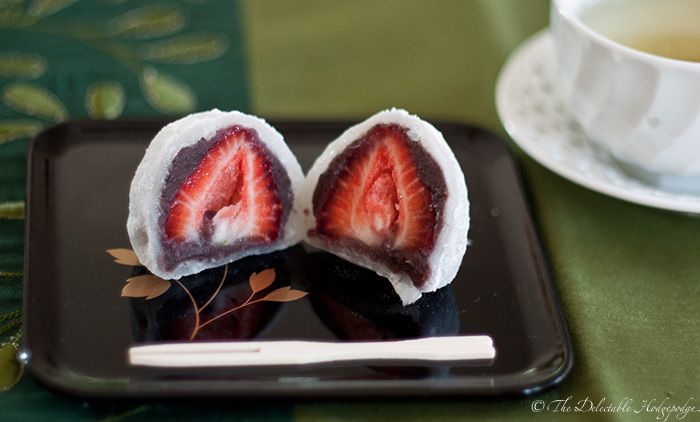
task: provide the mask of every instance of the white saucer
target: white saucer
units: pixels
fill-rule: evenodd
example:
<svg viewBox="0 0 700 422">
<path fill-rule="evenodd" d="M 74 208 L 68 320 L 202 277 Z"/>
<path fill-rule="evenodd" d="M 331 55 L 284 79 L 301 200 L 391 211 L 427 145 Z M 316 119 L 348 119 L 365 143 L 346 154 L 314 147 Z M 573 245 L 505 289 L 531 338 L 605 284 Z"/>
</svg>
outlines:
<svg viewBox="0 0 700 422">
<path fill-rule="evenodd" d="M 700 214 L 700 196 L 670 192 L 646 184 L 622 171 L 607 154 L 593 147 L 568 113 L 563 102 L 559 99 L 554 80 L 554 70 L 553 47 L 549 32 L 545 29 L 531 37 L 515 50 L 507 60 L 499 75 L 496 87 L 496 105 L 499 116 L 506 130 L 520 148 L 539 163 L 571 181 L 596 191 L 627 201 L 647 206 L 685 213 Z"/>
</svg>

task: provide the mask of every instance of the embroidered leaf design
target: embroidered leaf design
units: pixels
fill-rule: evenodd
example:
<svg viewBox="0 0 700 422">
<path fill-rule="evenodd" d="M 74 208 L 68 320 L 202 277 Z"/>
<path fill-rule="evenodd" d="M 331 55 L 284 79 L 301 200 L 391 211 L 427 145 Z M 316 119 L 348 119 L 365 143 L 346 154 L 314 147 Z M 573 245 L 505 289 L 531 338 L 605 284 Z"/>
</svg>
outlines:
<svg viewBox="0 0 700 422">
<path fill-rule="evenodd" d="M 6 202 L 0 203 L 0 218 L 13 219 L 24 219 L 24 201 L 8 201 Z"/>
<path fill-rule="evenodd" d="M 187 18 L 181 8 L 172 5 L 156 4 L 154 5 L 147 5 L 130 11 L 109 21 L 108 26 L 110 34 L 115 35 L 119 35 L 124 37 L 142 39 L 155 38 L 176 33 L 183 29 L 187 22 Z"/>
<path fill-rule="evenodd" d="M 142 73 L 141 80 L 141 89 L 148 102 L 157 110 L 166 114 L 183 114 L 192 112 L 195 109 L 197 101 L 195 92 L 191 87 L 184 82 L 172 76 L 159 72 L 152 68 L 149 68 Z"/>
<path fill-rule="evenodd" d="M 9 84 L 5 87 L 2 93 L 2 99 L 5 104 L 18 111 L 41 118 L 58 122 L 65 120 L 68 115 L 66 108 L 56 96 L 44 87 L 36 83 L 16 81 Z"/>
<path fill-rule="evenodd" d="M 297 300 L 307 295 L 308 293 L 303 291 L 297 290 L 292 290 L 290 286 L 286 286 L 277 289 L 273 291 L 261 299 L 259 300 L 263 301 L 286 302 Z"/>
<path fill-rule="evenodd" d="M 35 135 L 41 131 L 45 124 L 37 120 L 21 119 L 9 120 L 0 121 L 0 144 Z"/>
<path fill-rule="evenodd" d="M 132 250 L 120 248 L 106 250 L 107 252 L 115 258 L 115 262 L 119 264 L 130 266 L 142 266 L 136 254 Z"/>
<path fill-rule="evenodd" d="M 17 358 L 17 354 L 19 351 L 18 345 L 14 342 L 11 341 L 0 346 L 0 392 L 7 391 L 17 383 L 22 376 L 23 372 L 23 365 Z"/>
<path fill-rule="evenodd" d="M 28 10 L 29 14 L 35 16 L 47 16 L 55 13 L 69 6 L 78 0 L 35 0 L 31 2 Z"/>
<path fill-rule="evenodd" d="M 220 34 L 208 33 L 200 33 L 184 35 L 166 40 L 153 42 L 143 45 L 140 51 L 141 56 L 146 60 L 163 63 L 192 64 L 213 60 L 221 56 L 228 49 L 228 38 Z"/>
<path fill-rule="evenodd" d="M 87 111 L 91 118 L 96 119 L 115 119 L 121 115 L 125 104 L 125 90 L 119 82 L 112 80 L 93 82 L 88 88 L 85 98 L 85 103 Z"/>
<path fill-rule="evenodd" d="M 25 15 L 24 10 L 24 5 L 22 0 L 0 0 L 0 25 L 8 26 L 12 26 L 20 19 Z"/>
<path fill-rule="evenodd" d="M 274 281 L 276 276 L 274 268 L 270 268 L 262 271 L 258 273 L 253 272 L 250 276 L 249 281 L 250 286 L 254 294 L 258 292 L 263 290 L 271 285 Z"/>
<path fill-rule="evenodd" d="M 121 296 L 126 297 L 131 297 L 135 298 L 140 297 L 144 297 L 148 300 L 158 297 L 167 291 L 171 287 L 171 282 L 156 276 L 148 274 L 127 279 L 127 283 L 122 290 Z"/>
<path fill-rule="evenodd" d="M 47 60 L 42 56 L 36 53 L 16 52 L 12 51 L 10 52 L 4 52 L 0 53 L 0 75 L 10 78 L 14 78 L 35 79 L 43 75 L 47 68 Z"/>
</svg>

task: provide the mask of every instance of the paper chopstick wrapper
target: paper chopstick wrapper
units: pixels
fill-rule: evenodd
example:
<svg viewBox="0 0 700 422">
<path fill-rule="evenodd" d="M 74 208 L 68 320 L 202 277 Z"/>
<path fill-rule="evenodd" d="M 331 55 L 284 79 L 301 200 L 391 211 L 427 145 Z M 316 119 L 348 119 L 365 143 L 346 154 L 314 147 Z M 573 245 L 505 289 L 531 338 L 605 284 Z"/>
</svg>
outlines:
<svg viewBox="0 0 700 422">
<path fill-rule="evenodd" d="M 486 335 L 474 336 L 451 336 L 389 341 L 330 342 L 314 341 L 260 341 L 165 343 L 130 347 L 129 352 L 129 362 L 136 366 L 192 368 L 196 367 L 302 365 L 351 361 L 408 361 L 455 362 L 494 359 L 496 352 L 492 338 Z"/>
</svg>

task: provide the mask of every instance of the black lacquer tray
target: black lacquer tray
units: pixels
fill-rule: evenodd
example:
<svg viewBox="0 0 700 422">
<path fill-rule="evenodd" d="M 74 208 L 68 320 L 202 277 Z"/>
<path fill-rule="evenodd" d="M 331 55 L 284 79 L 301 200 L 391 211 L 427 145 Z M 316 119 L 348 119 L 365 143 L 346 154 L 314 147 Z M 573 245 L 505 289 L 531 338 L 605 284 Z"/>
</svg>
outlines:
<svg viewBox="0 0 700 422">
<path fill-rule="evenodd" d="M 24 345 L 32 374 L 51 387 L 80 396 L 127 397 L 161 396 L 308 397 L 449 396 L 531 394 L 559 383 L 573 366 L 570 343 L 547 264 L 514 160 L 501 139 L 479 128 L 449 123 L 436 125 L 447 138 L 463 168 L 468 185 L 471 208 L 470 245 L 454 283 L 405 308 L 397 304 L 385 280 L 325 253 L 312 251 L 300 245 L 285 251 L 235 262 L 226 269 L 214 269 L 183 282 L 192 297 L 174 287 L 155 299 L 122 297 L 121 292 L 128 278 L 144 273 L 142 268 L 117 264 L 107 250 L 130 247 L 125 227 L 130 181 L 152 136 L 166 123 L 161 121 L 69 122 L 46 130 L 32 141 L 28 162 L 26 232 Z M 255 368 L 161 369 L 129 366 L 127 348 L 137 344 L 187 337 L 192 331 L 192 300 L 205 301 L 221 280 L 226 280 L 209 310 L 215 313 L 245 297 L 249 273 L 273 267 L 280 285 L 310 292 L 303 298 L 282 303 L 262 302 L 233 313 L 199 331 L 197 341 L 223 339 L 355 341 L 382 338 L 412 338 L 425 336 L 487 334 L 493 338 L 497 354 L 495 360 L 456 365 L 429 365 L 413 362 L 390 365 L 362 362 Z M 328 142 L 349 126 L 349 122 L 270 122 L 283 134 L 305 171 Z"/>
</svg>

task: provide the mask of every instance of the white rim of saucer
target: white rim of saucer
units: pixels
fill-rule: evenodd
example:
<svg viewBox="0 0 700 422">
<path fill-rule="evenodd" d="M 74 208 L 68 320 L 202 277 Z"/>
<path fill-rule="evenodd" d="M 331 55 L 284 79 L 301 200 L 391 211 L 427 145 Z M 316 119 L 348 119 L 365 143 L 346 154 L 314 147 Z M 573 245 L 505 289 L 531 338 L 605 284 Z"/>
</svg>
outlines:
<svg viewBox="0 0 700 422">
<path fill-rule="evenodd" d="M 540 64 L 545 65 L 552 63 L 552 42 L 549 29 L 545 28 L 528 38 L 513 51 L 503 65 L 497 79 L 495 96 L 497 112 L 503 126 L 513 140 L 523 151 L 540 164 L 572 182 L 601 193 L 633 203 L 660 209 L 692 214 L 700 214 L 700 196 L 670 192 L 645 184 L 620 170 L 619 177 L 640 188 L 632 190 L 592 176 L 554 157 L 546 150 L 541 147 L 541 143 L 523 133 L 521 129 L 528 124 L 527 120 L 518 117 L 516 112 L 512 109 L 512 89 L 518 81 L 517 77 L 524 67 Z M 589 148 L 591 156 L 595 155 L 591 146 Z M 555 83 L 551 86 L 556 90 Z"/>
</svg>

